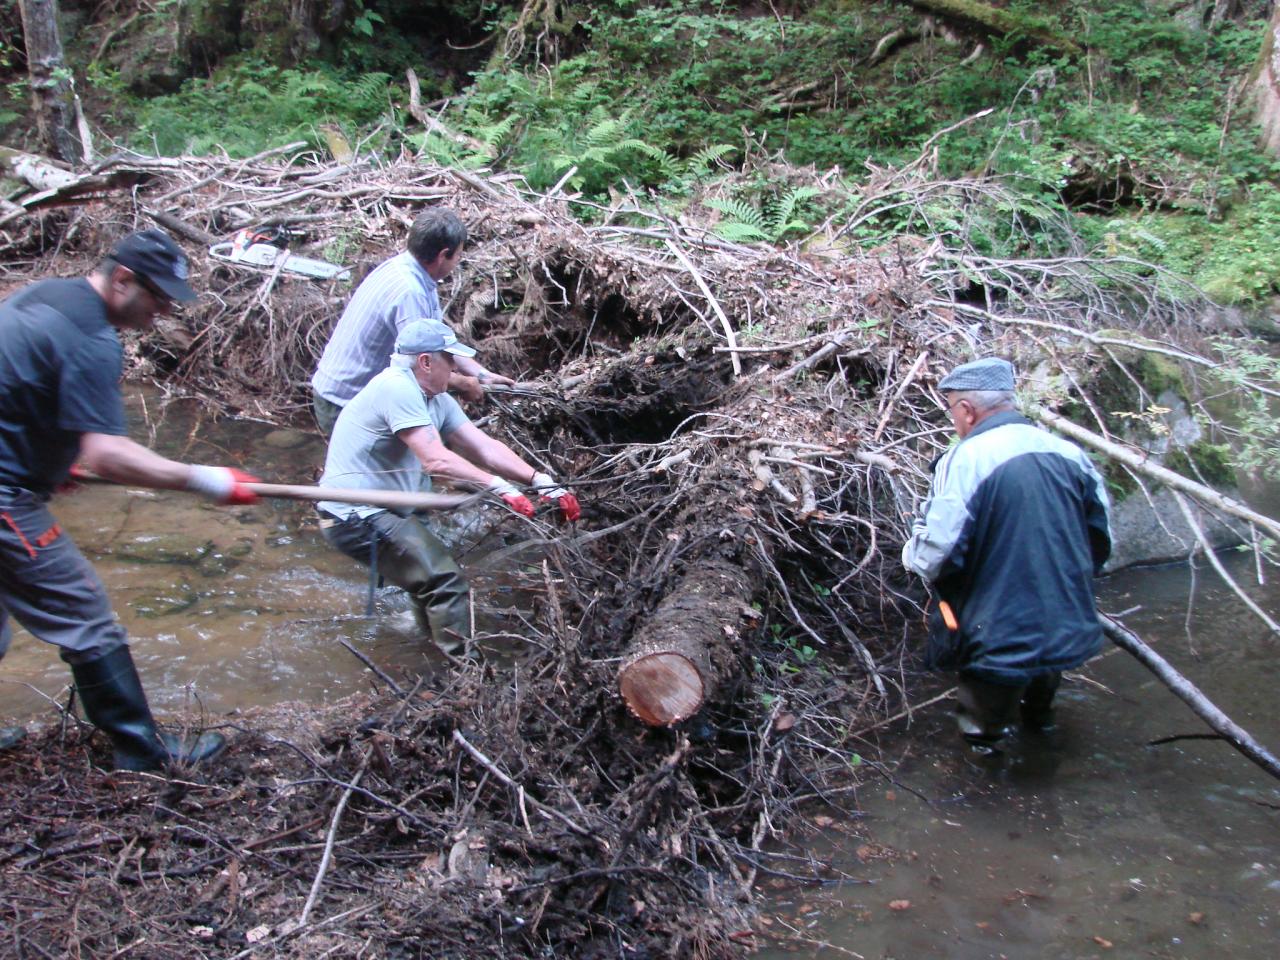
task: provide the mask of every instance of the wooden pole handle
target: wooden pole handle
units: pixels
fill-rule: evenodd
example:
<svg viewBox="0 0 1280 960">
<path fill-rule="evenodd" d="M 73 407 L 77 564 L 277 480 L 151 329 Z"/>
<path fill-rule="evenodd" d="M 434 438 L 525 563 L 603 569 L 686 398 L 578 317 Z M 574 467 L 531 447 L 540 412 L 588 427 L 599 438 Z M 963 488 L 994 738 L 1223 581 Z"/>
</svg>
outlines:
<svg viewBox="0 0 1280 960">
<path fill-rule="evenodd" d="M 313 501 L 330 501 L 387 508 L 404 508 L 418 510 L 451 510 L 476 500 L 483 494 L 445 494 L 425 492 L 414 492 L 262 483 L 241 483 L 240 485 L 260 497 Z"/>
</svg>

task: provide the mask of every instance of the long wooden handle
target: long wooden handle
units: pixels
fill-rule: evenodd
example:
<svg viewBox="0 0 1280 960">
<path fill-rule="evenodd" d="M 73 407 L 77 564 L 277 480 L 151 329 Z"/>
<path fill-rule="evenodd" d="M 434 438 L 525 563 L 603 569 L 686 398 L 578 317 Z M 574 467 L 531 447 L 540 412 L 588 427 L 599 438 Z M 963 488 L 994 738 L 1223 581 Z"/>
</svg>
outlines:
<svg viewBox="0 0 1280 960">
<path fill-rule="evenodd" d="M 476 500 L 482 494 L 447 494 L 313 486 L 263 483 L 243 483 L 242 486 L 260 497 L 279 498 L 308 501 L 330 501 L 387 508 L 404 508 L 418 510 L 446 510 L 453 509 Z"/>
</svg>

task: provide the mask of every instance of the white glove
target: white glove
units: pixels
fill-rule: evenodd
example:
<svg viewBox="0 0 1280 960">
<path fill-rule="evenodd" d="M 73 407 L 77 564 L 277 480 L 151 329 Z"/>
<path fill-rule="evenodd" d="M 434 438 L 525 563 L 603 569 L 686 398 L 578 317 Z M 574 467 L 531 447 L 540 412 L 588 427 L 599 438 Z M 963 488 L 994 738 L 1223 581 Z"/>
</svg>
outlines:
<svg viewBox="0 0 1280 960">
<path fill-rule="evenodd" d="M 258 478 L 234 468 L 202 465 L 190 465 L 186 486 L 187 490 L 200 494 L 217 503 L 241 505 L 255 503 L 259 498 L 243 484 L 260 482 Z"/>
<path fill-rule="evenodd" d="M 521 495 L 520 489 L 510 482 L 496 475 L 494 475 L 485 489 L 500 497 L 513 496 L 517 496 Z"/>
<path fill-rule="evenodd" d="M 540 496 L 552 500 L 558 500 L 570 492 L 564 488 L 559 486 L 556 482 L 548 473 L 536 472 L 533 476 L 531 485 Z"/>
</svg>

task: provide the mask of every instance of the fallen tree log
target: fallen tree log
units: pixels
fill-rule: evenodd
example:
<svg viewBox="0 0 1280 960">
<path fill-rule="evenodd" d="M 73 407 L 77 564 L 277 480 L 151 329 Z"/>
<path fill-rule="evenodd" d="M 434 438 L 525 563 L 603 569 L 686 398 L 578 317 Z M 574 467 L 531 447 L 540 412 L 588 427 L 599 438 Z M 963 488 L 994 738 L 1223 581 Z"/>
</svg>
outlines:
<svg viewBox="0 0 1280 960">
<path fill-rule="evenodd" d="M 1039 46 L 1075 57 L 1084 53 L 1079 44 L 1047 18 L 1004 8 L 978 0 L 910 0 L 912 6 L 998 36 L 1008 36 L 1028 40 Z"/>
<path fill-rule="evenodd" d="M 4 214 L 0 221 L 1 227 L 37 209 L 83 199 L 88 195 L 131 188 L 142 182 L 150 176 L 150 171 L 136 166 L 118 166 L 110 172 L 94 172 L 82 175 L 67 171 L 49 159 L 0 146 L 0 171 L 29 185 L 35 192 L 18 200 L 16 208 Z"/>
<path fill-rule="evenodd" d="M 1131 654 L 1156 675 L 1172 692 L 1189 705 L 1194 712 L 1228 743 L 1274 777 L 1280 778 L 1280 761 L 1246 731 L 1235 723 L 1205 696 L 1199 689 L 1135 634 L 1117 621 L 1101 613 L 1100 619 L 1104 632 L 1115 644 Z"/>
<path fill-rule="evenodd" d="M 667 595 L 646 623 L 636 631 L 618 673 L 619 693 L 633 715 L 650 726 L 670 726 L 693 715 L 731 672 L 736 658 L 733 648 L 738 626 L 751 595 L 749 576 L 741 567 L 722 560 L 707 560 L 690 567 L 681 581 Z"/>
<path fill-rule="evenodd" d="M 1098 435 L 1037 404 L 1028 404 L 1023 411 L 1026 415 L 1071 438 L 1092 447 L 1137 472 L 1163 483 L 1172 489 L 1189 495 L 1199 501 L 1245 521 L 1264 530 L 1273 537 L 1280 539 L 1280 523 L 1205 485 L 1191 480 L 1151 460 L 1148 453 L 1127 447 Z"/>
<path fill-rule="evenodd" d="M 57 190 L 74 183 L 80 179 L 80 175 L 67 169 L 55 161 L 33 154 L 23 152 L 6 147 L 0 147 L 0 168 L 8 175 L 27 184 L 37 191 Z"/>
</svg>

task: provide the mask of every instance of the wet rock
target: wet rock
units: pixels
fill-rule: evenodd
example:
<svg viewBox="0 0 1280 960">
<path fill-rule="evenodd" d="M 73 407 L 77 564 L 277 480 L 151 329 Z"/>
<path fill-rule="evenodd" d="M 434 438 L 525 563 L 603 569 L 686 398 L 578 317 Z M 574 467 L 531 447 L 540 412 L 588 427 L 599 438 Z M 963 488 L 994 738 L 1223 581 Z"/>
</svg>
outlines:
<svg viewBox="0 0 1280 960">
<path fill-rule="evenodd" d="M 216 548 L 213 541 L 178 533 L 166 533 L 141 536 L 115 545 L 109 553 L 118 560 L 143 564 L 175 564 L 196 565 Z"/>
<path fill-rule="evenodd" d="M 1112 520 L 1113 552 L 1104 570 L 1110 572 L 1135 564 L 1164 562 L 1185 559 L 1198 540 L 1169 489 L 1163 488 L 1153 492 L 1150 500 L 1140 491 L 1113 505 Z M 1206 513 L 1193 504 L 1192 512 L 1206 537 L 1216 550 L 1245 543 L 1249 535 L 1243 522 L 1230 523 Z M 1224 490 L 1228 496 L 1239 499 L 1239 495 L 1233 490 Z"/>
<path fill-rule="evenodd" d="M 287 429 L 277 429 L 266 434 L 262 439 L 262 445 L 269 448 L 280 450 L 291 450 L 300 448 L 315 440 L 315 436 L 300 431 Z"/>
<path fill-rule="evenodd" d="M 198 592 L 187 583 L 179 583 L 143 593 L 129 600 L 129 606 L 136 616 L 146 619 L 154 619 L 183 612 L 191 608 L 198 599 Z"/>
</svg>

